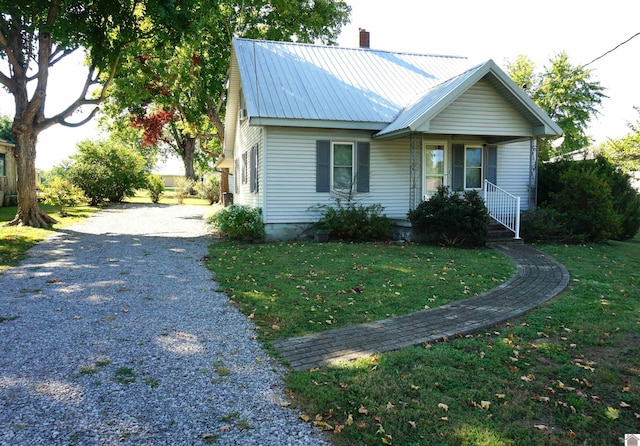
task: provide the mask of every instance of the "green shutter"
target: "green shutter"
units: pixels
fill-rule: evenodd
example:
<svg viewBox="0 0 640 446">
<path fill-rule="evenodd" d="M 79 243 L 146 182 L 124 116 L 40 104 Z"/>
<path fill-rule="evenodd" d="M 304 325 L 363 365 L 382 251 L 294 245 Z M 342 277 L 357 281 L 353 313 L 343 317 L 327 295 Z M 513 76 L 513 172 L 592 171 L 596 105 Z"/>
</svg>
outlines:
<svg viewBox="0 0 640 446">
<path fill-rule="evenodd" d="M 316 143 L 316 192 L 330 192 L 330 170 L 331 148 L 331 143 L 327 140 L 318 140 Z"/>
<path fill-rule="evenodd" d="M 493 145 L 486 148 L 486 179 L 493 184 L 497 185 L 497 146 Z"/>
<path fill-rule="evenodd" d="M 452 190 L 455 191 L 464 189 L 464 178 L 465 174 L 464 167 L 464 144 L 452 144 L 453 163 L 453 167 Z"/>
<path fill-rule="evenodd" d="M 357 192 L 361 193 L 365 193 L 369 192 L 370 184 L 370 142 L 357 142 L 357 163 L 358 169 L 356 173 L 357 183 Z"/>
</svg>

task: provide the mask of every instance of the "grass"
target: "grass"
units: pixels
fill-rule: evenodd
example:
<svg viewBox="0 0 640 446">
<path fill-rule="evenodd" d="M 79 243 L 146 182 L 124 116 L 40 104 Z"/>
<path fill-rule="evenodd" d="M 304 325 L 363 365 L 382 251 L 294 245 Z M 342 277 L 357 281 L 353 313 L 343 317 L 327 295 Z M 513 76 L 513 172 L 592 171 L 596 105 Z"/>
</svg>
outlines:
<svg viewBox="0 0 640 446">
<path fill-rule="evenodd" d="M 266 341 L 390 317 L 444 304 L 481 293 L 498 285 L 513 275 L 515 271 L 513 264 L 498 252 L 489 249 L 461 250 L 405 244 L 286 243 L 246 244 L 219 241 L 210 247 L 208 267 L 215 272 L 216 280 L 237 306 L 255 322 L 260 337 Z"/>
<path fill-rule="evenodd" d="M 152 203 L 148 191 L 144 190 L 138 190 L 135 196 L 126 198 L 125 202 L 134 203 Z M 167 188 L 161 197 L 160 196 L 159 204 L 164 204 L 171 205 L 178 204 L 178 199 L 177 199 L 173 188 Z M 209 201 L 197 196 L 188 196 L 183 199 L 183 205 L 198 205 L 209 206 Z"/>
<path fill-rule="evenodd" d="M 304 411 L 306 419 L 331 432 L 336 445 L 372 444 L 505 445 L 583 444 L 596 445 L 619 444 L 625 433 L 637 432 L 640 425 L 640 292 L 638 288 L 640 265 L 640 237 L 630 242 L 614 242 L 604 245 L 539 247 L 566 265 L 573 277 L 568 289 L 555 299 L 521 318 L 469 337 L 438 344 L 414 347 L 365 359 L 348 366 L 325 368 L 308 372 L 293 372 L 286 378 L 294 405 Z M 423 287 L 430 286 L 430 276 Z"/>
<path fill-rule="evenodd" d="M 61 217 L 57 209 L 45 204 L 40 204 L 41 209 L 60 222 L 49 229 L 11 226 L 13 227 L 1 226 L 6 222 L 10 221 L 15 217 L 17 210 L 17 206 L 0 207 L 0 272 L 10 267 L 18 264 L 25 256 L 27 250 L 37 243 L 43 240 L 52 233 L 65 227 L 78 222 L 100 209 L 86 206 L 79 206 L 66 209 L 67 216 Z"/>
</svg>

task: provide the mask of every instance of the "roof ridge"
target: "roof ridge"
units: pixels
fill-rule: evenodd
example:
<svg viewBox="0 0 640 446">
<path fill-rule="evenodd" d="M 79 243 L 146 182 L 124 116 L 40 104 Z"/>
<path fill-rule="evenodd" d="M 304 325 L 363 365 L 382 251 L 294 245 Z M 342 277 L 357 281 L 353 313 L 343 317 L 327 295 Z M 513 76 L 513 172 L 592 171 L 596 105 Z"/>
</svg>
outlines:
<svg viewBox="0 0 640 446">
<path fill-rule="evenodd" d="M 369 48 L 349 47 L 345 47 L 337 45 L 328 45 L 311 43 L 284 41 L 279 41 L 263 39 L 253 39 L 237 37 L 233 39 L 235 40 L 250 42 L 262 42 L 271 44 L 297 46 L 302 46 L 322 48 L 333 50 L 338 50 L 362 52 L 370 52 L 392 54 L 398 55 L 415 56 L 439 58 L 443 58 L 467 60 L 470 59 L 466 56 L 438 54 L 396 51 Z"/>
</svg>

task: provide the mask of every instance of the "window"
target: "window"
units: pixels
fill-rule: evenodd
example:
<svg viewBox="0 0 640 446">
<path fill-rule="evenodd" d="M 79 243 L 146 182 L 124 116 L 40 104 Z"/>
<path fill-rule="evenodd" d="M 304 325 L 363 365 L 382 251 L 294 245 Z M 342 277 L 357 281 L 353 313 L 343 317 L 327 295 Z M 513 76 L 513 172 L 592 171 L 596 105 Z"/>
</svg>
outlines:
<svg viewBox="0 0 640 446">
<path fill-rule="evenodd" d="M 257 144 L 251 148 L 250 152 L 250 156 L 249 165 L 250 163 L 249 179 L 250 193 L 258 193 L 258 168 L 257 170 L 258 162 L 258 146 Z"/>
<path fill-rule="evenodd" d="M 242 161 L 241 180 L 242 184 L 247 184 L 248 180 L 247 169 L 248 169 L 247 162 L 248 156 L 247 152 L 243 152 L 241 159 Z"/>
<path fill-rule="evenodd" d="M 465 147 L 465 189 L 481 189 L 483 176 L 482 174 L 483 160 L 483 147 Z"/>
<path fill-rule="evenodd" d="M 370 173 L 370 143 L 365 141 L 351 142 L 332 142 L 328 140 L 317 140 L 316 145 L 316 192 L 330 192 L 337 189 L 342 190 L 353 188 L 354 193 L 369 193 Z"/>
<path fill-rule="evenodd" d="M 333 143 L 332 148 L 332 189 L 337 189 L 350 190 L 353 184 L 353 160 L 354 156 L 353 143 L 340 143 Z"/>
<path fill-rule="evenodd" d="M 6 176 L 6 154 L 2 153 L 0 153 L 0 176 Z"/>
<path fill-rule="evenodd" d="M 436 193 L 438 188 L 444 185 L 445 163 L 445 158 L 444 156 L 445 148 L 443 144 L 433 144 L 427 143 L 425 146 L 425 154 L 424 158 L 425 162 L 424 170 L 425 174 L 424 185 L 425 197 L 431 197 Z"/>
</svg>

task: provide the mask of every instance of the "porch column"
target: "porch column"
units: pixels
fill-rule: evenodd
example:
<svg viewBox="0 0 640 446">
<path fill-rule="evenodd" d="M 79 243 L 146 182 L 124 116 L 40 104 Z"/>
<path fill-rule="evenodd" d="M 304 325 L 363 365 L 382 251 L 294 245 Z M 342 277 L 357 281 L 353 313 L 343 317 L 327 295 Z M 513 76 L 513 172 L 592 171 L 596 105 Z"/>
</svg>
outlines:
<svg viewBox="0 0 640 446">
<path fill-rule="evenodd" d="M 409 206 L 410 209 L 415 209 L 422 200 L 422 157 L 423 135 L 422 133 L 412 133 L 410 136 L 410 168 L 409 177 L 410 181 Z"/>
</svg>

